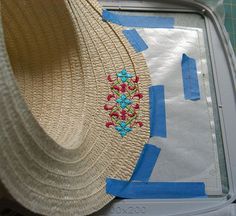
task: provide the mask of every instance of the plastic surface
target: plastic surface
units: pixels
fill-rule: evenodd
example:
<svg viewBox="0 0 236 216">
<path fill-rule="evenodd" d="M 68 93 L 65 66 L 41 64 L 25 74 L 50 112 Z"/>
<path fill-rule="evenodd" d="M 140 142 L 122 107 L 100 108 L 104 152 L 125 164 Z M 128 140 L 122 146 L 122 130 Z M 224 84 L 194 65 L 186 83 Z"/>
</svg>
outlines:
<svg viewBox="0 0 236 216">
<path fill-rule="evenodd" d="M 209 63 L 206 54 L 203 30 L 199 28 L 180 27 L 177 20 L 174 29 L 160 28 L 149 28 L 138 26 L 140 27 L 135 29 L 149 47 L 143 53 L 148 65 L 153 86 L 161 85 L 165 90 L 164 98 L 165 110 L 164 121 L 158 116 L 154 119 L 155 127 L 166 125 L 164 136 L 157 133 L 153 134 L 151 129 L 151 138 L 148 142 L 161 148 L 161 152 L 158 164 L 156 164 L 150 180 L 154 182 L 201 182 L 205 183 L 207 195 L 222 195 L 222 191 L 220 171 L 217 147 L 216 131 L 213 112 L 213 106 L 210 88 L 208 66 Z M 184 53 L 196 62 L 197 71 L 196 78 L 199 83 L 201 99 L 196 101 L 186 100 L 184 93 L 182 69 L 181 61 Z M 160 105 L 158 105 L 158 110 L 151 114 L 151 124 L 154 115 L 159 115 Z M 129 13 L 125 13 L 124 17 L 128 17 Z M 133 29 L 129 24 L 127 29 Z M 121 13 L 119 17 L 124 16 Z"/>
<path fill-rule="evenodd" d="M 137 29 L 138 32 L 147 44 L 149 48 L 143 52 L 145 58 L 150 71 L 152 85 L 165 85 L 166 118 L 167 136 L 166 138 L 155 136 L 150 139 L 148 143 L 157 145 L 161 150 L 160 156 L 150 179 L 152 181 L 169 181 L 204 182 L 206 186 L 206 191 L 208 195 L 221 195 L 222 191 L 216 140 L 214 119 L 213 114 L 211 97 L 208 78 L 209 77 L 202 29 L 181 28 L 175 27 L 175 29 Z M 200 90 L 201 99 L 197 101 L 186 100 L 184 96 L 184 92 L 181 63 L 183 52 L 196 60 Z"/>
<path fill-rule="evenodd" d="M 175 14 L 176 22 L 176 26 L 189 27 L 196 27 L 202 29 L 204 33 L 205 42 L 210 42 L 205 44 L 208 66 L 210 73 L 210 83 L 212 84 L 214 78 L 214 85 L 216 86 L 217 104 L 214 95 L 211 101 L 215 111 L 219 111 L 219 115 L 221 122 L 216 122 L 216 137 L 223 140 L 223 144 L 217 144 L 218 151 L 223 184 L 223 190 L 229 196 L 222 198 L 210 198 L 202 200 L 175 200 L 169 201 L 158 200 L 154 201 L 146 200 L 139 201 L 135 200 L 118 200 L 105 208 L 100 215 L 126 215 L 135 214 L 153 216 L 158 214 L 158 216 L 175 215 L 181 216 L 192 215 L 232 215 L 236 215 L 233 207 L 231 212 L 227 206 L 224 210 L 223 207 L 229 205 L 235 198 L 235 193 L 236 171 L 231 167 L 236 167 L 235 152 L 236 152 L 235 141 L 236 115 L 234 115 L 236 110 L 234 89 L 235 57 L 228 39 L 225 34 L 222 19 L 224 16 L 222 1 L 209 1 L 191 0 L 171 1 L 167 0 L 165 4 L 161 1 L 148 1 L 137 2 L 132 4 L 133 1 L 123 1 L 116 5 L 117 0 L 111 4 L 105 4 L 108 8 L 115 4 L 118 8 L 126 8 L 133 7 L 140 12 L 142 6 L 144 11 L 151 9 L 159 11 L 165 11 L 161 15 L 171 16 L 172 14 L 167 12 L 181 12 L 180 2 L 186 2 L 187 7 L 182 7 L 182 12 L 189 9 L 193 14 Z M 196 18 L 193 11 L 203 14 L 203 19 Z M 227 170 L 229 178 L 227 176 L 224 160 L 227 162 Z M 204 3 L 204 5 L 196 4 L 187 4 L 188 2 L 197 3 Z M 203 6 L 207 5 L 214 10 L 214 12 Z M 228 183 L 230 190 L 228 194 Z M 222 139 L 221 134 L 220 128 L 222 131 Z M 213 76 L 211 71 L 213 68 Z"/>
<path fill-rule="evenodd" d="M 232 205 L 229 205 L 226 207 L 216 211 L 206 213 L 202 214 L 198 214 L 197 216 L 235 216 L 236 214 L 236 205 L 234 204 L 230 204 Z"/>
<path fill-rule="evenodd" d="M 202 3 L 204 4 L 211 8 L 211 10 L 215 12 L 219 18 L 221 18 L 223 21 L 225 17 L 224 7 L 223 2 L 224 4 L 224 0 L 196 0 L 194 1 Z"/>
</svg>

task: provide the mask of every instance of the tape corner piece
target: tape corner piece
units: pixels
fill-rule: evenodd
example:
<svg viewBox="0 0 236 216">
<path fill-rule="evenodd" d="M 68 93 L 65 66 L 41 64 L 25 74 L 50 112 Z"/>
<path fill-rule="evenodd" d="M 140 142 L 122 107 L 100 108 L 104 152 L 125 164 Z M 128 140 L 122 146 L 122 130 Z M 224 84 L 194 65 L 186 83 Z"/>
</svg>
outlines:
<svg viewBox="0 0 236 216">
<path fill-rule="evenodd" d="M 133 47 L 134 48 L 136 52 L 141 52 L 147 49 L 148 47 L 144 40 L 142 38 L 139 34 L 135 29 L 132 29 L 128 30 L 123 30 L 123 33 L 126 38 Z"/>
<path fill-rule="evenodd" d="M 106 178 L 106 192 L 107 194 L 121 198 L 132 199 L 163 199 L 186 198 L 206 198 L 205 185 L 203 182 L 148 182 L 158 157 L 160 153 L 161 149 L 151 144 L 145 144 L 130 181 L 114 179 L 110 178 Z"/>
<path fill-rule="evenodd" d="M 136 16 L 125 15 L 117 13 L 112 12 L 105 9 L 104 9 L 102 13 L 102 20 L 123 26 L 130 27 L 134 27 L 153 28 L 174 28 L 174 25 L 175 21 L 173 17 L 169 17 L 151 16 L 140 16 L 134 15 Z"/>
<path fill-rule="evenodd" d="M 195 101 L 200 100 L 200 91 L 198 78 L 196 61 L 195 59 L 190 57 L 186 54 L 184 53 L 182 56 L 182 63 L 181 61 L 182 71 L 183 84 L 184 92 L 184 97 L 186 100 L 190 100 Z"/>
<path fill-rule="evenodd" d="M 166 121 L 166 117 L 165 98 L 165 89 L 164 85 L 155 85 L 157 86 L 153 86 L 149 87 L 149 93 L 150 113 L 150 137 L 154 137 L 155 136 L 165 138 L 167 137 Z"/>
<path fill-rule="evenodd" d="M 144 182 L 119 180 L 115 179 L 107 178 L 106 181 L 106 193 L 120 198 L 133 199 L 170 199 L 201 198 L 207 198 L 205 190 L 205 184 L 201 182 Z"/>
<path fill-rule="evenodd" d="M 145 144 L 143 149 L 138 160 L 132 175 L 130 180 L 133 181 L 133 180 L 138 181 L 148 181 L 152 173 L 154 167 L 156 163 L 161 150 L 161 149 L 151 144 Z"/>
</svg>

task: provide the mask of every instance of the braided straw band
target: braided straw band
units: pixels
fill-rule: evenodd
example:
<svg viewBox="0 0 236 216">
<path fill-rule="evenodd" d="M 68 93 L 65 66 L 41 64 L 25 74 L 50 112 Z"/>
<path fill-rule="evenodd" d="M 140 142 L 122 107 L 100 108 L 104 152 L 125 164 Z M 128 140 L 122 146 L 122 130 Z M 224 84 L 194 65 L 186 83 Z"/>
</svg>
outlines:
<svg viewBox="0 0 236 216">
<path fill-rule="evenodd" d="M 90 0 L 1 0 L 0 55 L 0 176 L 3 183 L 15 199 L 34 212 L 46 215 L 87 215 L 98 210 L 114 198 L 105 193 L 105 181 L 106 177 L 122 179 L 129 179 L 141 150 L 149 136 L 149 126 L 148 87 L 150 83 L 147 67 L 143 55 L 135 53 L 122 34 L 122 28 L 102 21 L 101 10 L 96 1 Z M 142 127 L 137 126 L 123 137 L 113 128 L 107 128 L 106 123 L 109 119 L 109 113 L 103 108 L 107 101 L 107 97 L 111 91 L 111 85 L 107 79 L 108 75 L 114 76 L 124 69 L 139 79 L 137 86 L 143 97 L 139 102 L 138 121 L 142 122 Z"/>
</svg>

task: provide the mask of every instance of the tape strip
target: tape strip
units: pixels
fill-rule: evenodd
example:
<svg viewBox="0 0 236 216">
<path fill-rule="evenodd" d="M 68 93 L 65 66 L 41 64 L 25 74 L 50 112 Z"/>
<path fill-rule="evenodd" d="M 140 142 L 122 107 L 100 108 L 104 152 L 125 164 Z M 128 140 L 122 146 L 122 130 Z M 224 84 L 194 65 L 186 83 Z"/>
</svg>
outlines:
<svg viewBox="0 0 236 216">
<path fill-rule="evenodd" d="M 146 144 L 143 149 L 141 153 L 138 161 L 134 170 L 131 180 L 144 181 L 148 181 L 152 173 L 152 171 L 156 163 L 158 157 L 160 153 L 160 148 L 150 144 Z"/>
<path fill-rule="evenodd" d="M 103 21 L 106 21 L 114 23 L 122 26 L 133 27 L 137 27 L 156 28 L 173 28 L 174 24 L 174 18 L 170 17 L 166 17 L 150 16 L 134 16 L 122 15 L 117 13 L 113 13 L 109 11 L 105 10 L 103 10 L 102 17 Z"/>
<path fill-rule="evenodd" d="M 107 178 L 106 181 L 106 193 L 118 197 L 122 198 L 135 199 L 164 199 L 185 198 L 202 198 L 206 197 L 205 188 L 204 183 L 200 182 L 132 182 L 126 181 Z"/>
<path fill-rule="evenodd" d="M 200 100 L 200 93 L 198 79 L 196 63 L 196 60 L 187 56 L 186 54 L 183 54 L 182 59 L 182 72 L 184 91 L 184 96 L 186 100 L 194 100 L 192 101 Z"/>
<path fill-rule="evenodd" d="M 136 51 L 137 52 L 141 52 L 147 49 L 148 47 L 144 40 L 141 37 L 135 29 L 131 29 L 133 30 L 123 30 L 123 33 L 127 39 L 134 48 Z"/>
<path fill-rule="evenodd" d="M 156 136 L 163 137 L 167 137 L 166 126 L 166 118 L 165 103 L 164 86 L 162 85 L 159 85 L 155 86 L 151 86 L 149 89 L 149 93 L 150 113 L 150 137 Z"/>
</svg>

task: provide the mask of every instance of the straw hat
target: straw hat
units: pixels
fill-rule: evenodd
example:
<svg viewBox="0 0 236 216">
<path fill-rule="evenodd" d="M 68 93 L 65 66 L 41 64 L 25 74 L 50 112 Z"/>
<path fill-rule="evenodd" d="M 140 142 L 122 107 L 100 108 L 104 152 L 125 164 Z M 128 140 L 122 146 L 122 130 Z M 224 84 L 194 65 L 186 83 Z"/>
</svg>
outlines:
<svg viewBox="0 0 236 216">
<path fill-rule="evenodd" d="M 34 212 L 47 215 L 87 215 L 100 209 L 114 198 L 105 192 L 105 181 L 107 177 L 122 179 L 129 179 L 143 146 L 149 137 L 149 112 L 148 89 L 150 82 L 146 64 L 142 55 L 135 52 L 123 35 L 121 27 L 102 21 L 101 15 L 102 11 L 97 2 L 93 0 L 1 0 L 0 50 L 0 177 L 2 182 L 16 200 Z"/>
</svg>

